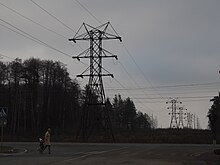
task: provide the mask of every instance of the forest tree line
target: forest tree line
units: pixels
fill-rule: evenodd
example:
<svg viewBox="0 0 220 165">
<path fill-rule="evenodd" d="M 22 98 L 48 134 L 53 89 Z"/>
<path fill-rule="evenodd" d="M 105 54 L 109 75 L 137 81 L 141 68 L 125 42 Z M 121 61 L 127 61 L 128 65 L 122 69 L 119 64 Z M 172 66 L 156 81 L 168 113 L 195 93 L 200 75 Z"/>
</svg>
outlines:
<svg viewBox="0 0 220 165">
<path fill-rule="evenodd" d="M 207 116 L 209 120 L 209 125 L 208 125 L 211 130 L 213 135 L 213 139 L 217 141 L 219 144 L 220 142 L 220 92 L 219 95 L 214 97 L 210 100 L 212 103 L 212 105 L 208 112 Z"/>
<path fill-rule="evenodd" d="M 54 133 L 59 134 L 75 135 L 79 125 L 80 117 L 85 99 L 86 91 L 85 89 L 81 89 L 80 85 L 75 79 L 71 79 L 65 65 L 60 62 L 48 60 L 42 60 L 34 58 L 32 58 L 25 60 L 17 59 L 9 63 L 0 62 L 0 107 L 7 107 L 8 111 L 6 131 L 9 136 L 25 137 L 26 136 L 39 136 L 46 128 L 51 127 Z M 113 131 L 146 131 L 156 127 L 156 120 L 144 113 L 137 110 L 133 101 L 129 97 L 123 100 L 119 93 L 117 94 L 111 103 L 110 113 L 110 118 L 112 122 Z"/>
</svg>

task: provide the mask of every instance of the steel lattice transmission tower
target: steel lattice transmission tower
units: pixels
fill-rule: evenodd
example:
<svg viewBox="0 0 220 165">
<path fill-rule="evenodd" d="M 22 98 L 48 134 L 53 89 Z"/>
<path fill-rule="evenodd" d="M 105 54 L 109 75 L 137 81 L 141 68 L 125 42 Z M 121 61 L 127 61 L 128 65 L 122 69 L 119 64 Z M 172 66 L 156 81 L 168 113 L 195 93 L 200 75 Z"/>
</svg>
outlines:
<svg viewBox="0 0 220 165">
<path fill-rule="evenodd" d="M 172 98 L 174 99 L 169 100 L 171 101 L 166 102 L 166 104 L 170 103 L 172 105 L 169 107 L 167 107 L 167 109 L 171 109 L 171 113 L 168 114 L 171 115 L 170 128 L 178 128 L 178 119 L 177 115 L 178 115 L 177 109 L 179 108 L 177 104 L 179 103 L 182 104 L 182 102 L 180 102 L 176 99 Z"/>
<path fill-rule="evenodd" d="M 183 119 L 184 119 L 184 115 L 185 115 L 187 114 L 182 111 L 186 110 L 187 110 L 187 109 L 183 107 L 179 107 L 178 110 L 179 108 L 178 117 L 179 115 L 178 119 L 179 117 L 178 128 L 184 129 L 182 128 L 184 128 L 184 124 Z"/>
<path fill-rule="evenodd" d="M 187 123 L 187 128 L 192 129 L 193 129 L 193 113 L 192 115 L 189 111 L 187 114 L 187 119 L 186 117 Z"/>
<path fill-rule="evenodd" d="M 113 75 L 103 68 L 102 63 L 103 58 L 109 58 L 113 57 L 113 58 L 117 59 L 117 56 L 104 49 L 102 46 L 104 40 L 110 40 L 117 39 L 122 42 L 121 38 L 114 29 L 109 22 L 101 25 L 97 27 L 94 27 L 85 23 L 84 22 L 73 38 L 69 39 L 69 41 L 73 41 L 75 43 L 80 40 L 85 41 L 89 41 L 89 48 L 84 51 L 77 56 L 71 57 L 78 60 L 84 58 L 88 58 L 90 61 L 89 67 L 81 74 L 76 76 L 82 78 L 86 76 L 89 77 L 89 82 L 87 88 L 85 103 L 82 114 L 80 124 L 78 135 L 82 140 L 86 140 L 92 133 L 99 128 L 104 129 L 107 134 L 111 136 L 114 141 L 114 136 L 111 123 L 108 107 L 106 104 L 106 101 L 104 89 L 102 77 L 107 76 L 111 76 L 113 79 Z"/>
</svg>

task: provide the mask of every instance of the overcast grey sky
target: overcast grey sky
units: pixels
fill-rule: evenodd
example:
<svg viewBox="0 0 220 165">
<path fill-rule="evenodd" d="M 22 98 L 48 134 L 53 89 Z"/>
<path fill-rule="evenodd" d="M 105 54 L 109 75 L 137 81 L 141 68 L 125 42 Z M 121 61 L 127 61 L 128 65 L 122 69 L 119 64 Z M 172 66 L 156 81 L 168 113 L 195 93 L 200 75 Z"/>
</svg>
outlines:
<svg viewBox="0 0 220 165">
<path fill-rule="evenodd" d="M 218 72 L 220 69 L 220 35 L 219 31 L 220 27 L 220 0 L 214 0 L 110 0 L 42 0 L 0 0 L 0 53 L 9 57 L 25 59 L 32 57 L 43 59 L 58 60 L 65 64 L 73 78 L 84 71 L 88 65 L 89 60 L 83 60 L 84 65 L 76 60 L 71 59 L 71 56 L 77 55 L 82 52 L 81 48 L 85 49 L 89 46 L 87 42 L 79 42 L 76 44 L 69 42 L 68 39 L 74 36 L 76 32 L 83 22 L 96 26 L 109 21 L 123 40 L 123 44 L 116 40 L 104 42 L 104 48 L 118 55 L 119 61 L 108 59 L 104 61 L 104 68 L 115 75 L 115 79 L 108 78 L 104 78 L 104 82 L 107 97 L 113 98 L 115 94 L 120 93 L 123 98 L 130 97 L 135 103 L 137 110 L 156 116 L 159 122 L 159 127 L 169 127 L 170 119 L 168 113 L 166 101 L 169 101 L 169 97 L 178 97 L 188 111 L 198 116 L 200 120 L 200 124 L 202 128 L 207 128 L 207 112 L 211 105 L 209 101 L 211 97 L 217 95 L 220 88 L 220 76 Z M 89 80 L 86 79 L 77 79 L 83 85 Z M 3 57 L 1 61 L 10 61 L 11 59 Z M 57 50 L 49 48 L 51 46 Z M 40 8 L 41 6 L 45 11 Z"/>
</svg>

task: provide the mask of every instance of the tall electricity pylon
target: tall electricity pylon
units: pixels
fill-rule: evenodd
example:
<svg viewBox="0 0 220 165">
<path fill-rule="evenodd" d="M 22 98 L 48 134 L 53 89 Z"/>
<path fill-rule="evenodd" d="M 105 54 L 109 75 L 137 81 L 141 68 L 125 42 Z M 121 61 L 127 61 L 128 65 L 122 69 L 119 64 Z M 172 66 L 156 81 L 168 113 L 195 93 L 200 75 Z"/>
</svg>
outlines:
<svg viewBox="0 0 220 165">
<path fill-rule="evenodd" d="M 178 120 L 177 113 L 178 115 L 177 110 L 178 108 L 177 103 L 178 103 L 182 104 L 183 103 L 176 100 L 178 99 L 171 99 L 170 101 L 166 102 L 166 104 L 171 103 L 171 106 L 169 107 L 167 107 L 167 109 L 171 109 L 171 113 L 168 114 L 171 115 L 170 128 L 178 128 L 178 123 L 177 118 Z"/>
<path fill-rule="evenodd" d="M 69 39 L 69 41 L 73 41 L 74 43 L 81 40 L 85 41 L 89 41 L 89 48 L 84 51 L 77 56 L 71 57 L 78 60 L 85 58 L 90 58 L 90 64 L 88 68 L 81 74 L 76 76 L 82 78 L 87 76 L 89 79 L 89 83 L 88 83 L 86 95 L 84 107 L 82 112 L 80 124 L 78 134 L 78 138 L 80 137 L 83 141 L 87 140 L 92 133 L 99 129 L 103 129 L 105 133 L 113 139 L 113 141 L 115 140 L 112 128 L 108 106 L 106 105 L 106 101 L 103 83 L 102 77 L 107 76 L 111 76 L 113 79 L 113 75 L 103 68 L 102 63 L 102 58 L 108 58 L 112 57 L 117 59 L 117 56 L 104 49 L 102 46 L 103 40 L 108 40 L 117 39 L 122 42 L 121 38 L 114 29 L 109 22 L 101 25 L 97 27 L 94 27 L 85 23 L 84 22 L 73 38 Z M 89 74 L 87 73 L 89 70 Z"/>
</svg>

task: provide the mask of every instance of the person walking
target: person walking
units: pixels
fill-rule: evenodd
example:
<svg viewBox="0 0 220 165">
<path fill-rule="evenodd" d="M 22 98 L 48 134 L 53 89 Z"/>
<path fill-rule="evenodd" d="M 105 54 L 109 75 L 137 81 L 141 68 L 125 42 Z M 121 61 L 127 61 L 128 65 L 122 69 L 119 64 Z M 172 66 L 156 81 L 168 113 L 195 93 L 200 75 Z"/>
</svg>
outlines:
<svg viewBox="0 0 220 165">
<path fill-rule="evenodd" d="M 44 150 L 47 148 L 48 148 L 48 154 L 51 154 L 51 140 L 50 142 L 51 134 L 51 130 L 52 129 L 48 128 L 45 134 L 44 139 L 44 147 L 45 145 Z"/>
</svg>

